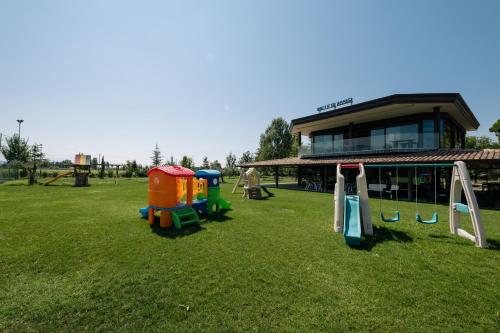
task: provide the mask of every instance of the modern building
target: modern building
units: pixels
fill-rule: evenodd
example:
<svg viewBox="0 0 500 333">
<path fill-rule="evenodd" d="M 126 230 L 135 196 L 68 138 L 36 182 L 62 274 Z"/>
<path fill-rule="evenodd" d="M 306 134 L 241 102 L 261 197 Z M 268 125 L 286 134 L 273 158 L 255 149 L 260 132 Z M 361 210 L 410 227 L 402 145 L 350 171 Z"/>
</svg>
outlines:
<svg viewBox="0 0 500 333">
<path fill-rule="evenodd" d="M 465 139 L 467 131 L 477 130 L 480 124 L 469 107 L 459 93 L 425 93 L 423 94 L 396 94 L 357 104 L 335 109 L 335 104 L 328 105 L 333 109 L 292 120 L 292 130 L 299 138 L 299 152 L 297 157 L 248 163 L 241 167 L 251 167 L 274 168 L 276 176 L 276 186 L 279 186 L 279 167 L 297 168 L 297 184 L 293 187 L 326 191 L 333 191 L 336 175 L 335 175 L 337 163 L 400 164 L 446 163 L 462 160 L 466 162 L 476 183 L 476 188 L 479 200 L 484 206 L 500 206 L 500 186 L 498 182 L 500 174 L 500 149 L 476 150 L 465 149 Z M 416 193 L 415 184 L 419 184 L 419 193 L 423 194 L 422 199 L 434 201 L 434 188 L 437 187 L 438 201 L 447 202 L 452 169 L 443 167 L 419 167 L 415 168 L 394 168 L 372 169 L 368 175 L 369 188 L 373 195 L 379 195 L 382 187 L 384 195 L 390 196 L 396 188 L 401 198 L 413 200 Z"/>
</svg>

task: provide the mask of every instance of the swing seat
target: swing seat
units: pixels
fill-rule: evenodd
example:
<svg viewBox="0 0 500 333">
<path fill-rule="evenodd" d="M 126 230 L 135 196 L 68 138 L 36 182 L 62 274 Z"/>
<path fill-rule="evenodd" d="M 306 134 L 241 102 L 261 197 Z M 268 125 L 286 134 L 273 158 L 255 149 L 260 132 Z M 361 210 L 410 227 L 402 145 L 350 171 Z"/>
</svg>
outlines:
<svg viewBox="0 0 500 333">
<path fill-rule="evenodd" d="M 384 212 L 380 212 L 380 217 L 383 222 L 386 222 L 391 223 L 400 221 L 400 212 L 398 211 L 396 211 L 394 217 L 392 218 L 386 218 L 383 213 Z"/>
<path fill-rule="evenodd" d="M 423 220 L 419 213 L 416 213 L 416 221 L 423 224 L 434 224 L 438 223 L 438 213 L 436 212 L 434 212 L 431 220 Z"/>
</svg>

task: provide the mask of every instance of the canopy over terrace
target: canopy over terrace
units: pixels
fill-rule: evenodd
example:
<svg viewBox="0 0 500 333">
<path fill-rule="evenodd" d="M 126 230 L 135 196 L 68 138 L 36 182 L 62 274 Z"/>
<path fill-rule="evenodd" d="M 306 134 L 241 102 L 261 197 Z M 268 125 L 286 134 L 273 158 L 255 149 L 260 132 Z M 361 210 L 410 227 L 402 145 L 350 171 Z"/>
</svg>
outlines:
<svg viewBox="0 0 500 333">
<path fill-rule="evenodd" d="M 381 164 L 418 164 L 441 163 L 452 163 L 459 160 L 476 167 L 487 168 L 500 168 L 500 149 L 469 150 L 459 149 L 455 150 L 454 149 L 439 150 L 406 154 L 376 155 L 341 156 L 322 158 L 306 158 L 292 157 L 280 159 L 260 161 L 238 165 L 243 168 L 257 167 L 266 168 L 273 168 L 275 176 L 275 186 L 279 188 L 279 167 L 298 167 L 298 185 L 302 183 L 301 167 L 318 167 L 325 171 L 322 174 L 322 183 L 326 184 L 326 168 L 335 166 L 340 163 L 348 163 Z M 327 187 L 323 185 L 323 190 Z"/>
</svg>

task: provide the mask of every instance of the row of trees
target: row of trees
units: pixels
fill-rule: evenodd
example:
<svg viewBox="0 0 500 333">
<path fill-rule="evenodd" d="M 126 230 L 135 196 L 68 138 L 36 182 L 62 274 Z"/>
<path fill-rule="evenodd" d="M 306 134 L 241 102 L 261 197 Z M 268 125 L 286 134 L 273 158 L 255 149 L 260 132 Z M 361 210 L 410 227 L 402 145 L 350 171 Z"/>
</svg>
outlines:
<svg viewBox="0 0 500 333">
<path fill-rule="evenodd" d="M 292 135 L 289 124 L 282 118 L 277 118 L 272 120 L 271 124 L 266 128 L 265 132 L 261 134 L 259 142 L 259 147 L 255 153 L 248 151 L 244 152 L 239 158 L 232 152 L 228 153 L 225 158 L 225 164 L 224 168 L 218 160 L 210 161 L 208 157 L 204 156 L 202 160 L 201 168 L 207 168 L 219 170 L 225 175 L 232 176 L 239 174 L 237 165 L 261 160 L 278 159 L 297 155 L 298 147 L 298 140 L 296 136 Z M 165 164 L 170 165 L 180 165 L 194 170 L 195 166 L 192 158 L 184 155 L 178 163 L 171 155 L 170 159 L 164 161 L 164 158 L 157 144 L 150 159 L 153 166 Z"/>
<path fill-rule="evenodd" d="M 29 181 L 30 185 L 36 183 L 36 178 L 37 172 L 47 161 L 42 150 L 42 145 L 35 143 L 29 146 L 28 141 L 16 134 L 11 137 L 6 139 L 6 145 L 1 147 L 1 152 L 10 167 L 16 170 L 16 177 L 23 176 L 21 177 L 29 176 Z"/>
<path fill-rule="evenodd" d="M 500 119 L 498 119 L 489 129 L 490 132 L 495 134 L 497 138 L 497 143 L 493 139 L 487 136 L 470 136 L 466 137 L 466 141 L 465 144 L 466 148 L 477 149 L 500 148 Z"/>
</svg>

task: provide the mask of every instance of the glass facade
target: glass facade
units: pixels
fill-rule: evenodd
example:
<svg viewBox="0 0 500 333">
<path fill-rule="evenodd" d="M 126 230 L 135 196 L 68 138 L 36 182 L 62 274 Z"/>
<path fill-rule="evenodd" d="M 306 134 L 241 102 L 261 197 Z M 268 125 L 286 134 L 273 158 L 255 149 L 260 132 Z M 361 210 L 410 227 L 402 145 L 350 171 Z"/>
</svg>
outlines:
<svg viewBox="0 0 500 333">
<path fill-rule="evenodd" d="M 434 120 L 423 120 L 422 125 L 422 147 L 425 148 L 434 148 L 436 145 L 435 139 L 436 137 L 434 134 Z"/>
<path fill-rule="evenodd" d="M 344 146 L 344 135 L 342 134 L 338 134 L 334 135 L 333 147 L 334 147 L 333 151 L 336 152 L 343 152 Z"/>
<path fill-rule="evenodd" d="M 443 148 L 451 148 L 452 146 L 452 140 L 451 127 L 449 122 L 447 121 L 441 120 L 440 128 L 441 134 L 441 142 L 440 147 Z"/>
<path fill-rule="evenodd" d="M 408 124 L 410 125 L 395 126 L 386 128 L 386 145 L 388 148 L 392 148 L 396 149 L 401 148 L 406 148 L 410 149 L 414 148 L 418 148 L 419 139 L 418 130 L 418 124 Z"/>
<path fill-rule="evenodd" d="M 383 150 L 385 147 L 385 129 L 381 128 L 382 129 L 375 129 L 371 130 L 370 136 L 371 142 L 371 149 L 374 150 Z"/>
<path fill-rule="evenodd" d="M 332 151 L 333 143 L 333 138 L 331 134 L 326 134 L 322 135 L 318 135 L 314 137 L 313 144 L 313 153 L 317 154 L 321 154 L 328 153 Z"/>
<path fill-rule="evenodd" d="M 389 119 L 387 123 L 395 126 L 370 128 L 361 124 L 350 129 L 344 128 L 340 134 L 339 130 L 319 133 L 311 137 L 312 145 L 307 145 L 305 139 L 299 150 L 299 156 L 310 155 L 337 155 L 376 152 L 411 152 L 419 150 L 426 150 L 440 148 L 461 148 L 464 144 L 463 142 L 464 130 L 447 118 L 441 119 L 440 128 L 440 132 L 435 134 L 434 127 L 434 118 L 424 118 L 411 123 L 407 122 L 397 125 Z M 353 134 L 351 138 L 344 136 L 348 132 Z"/>
</svg>

